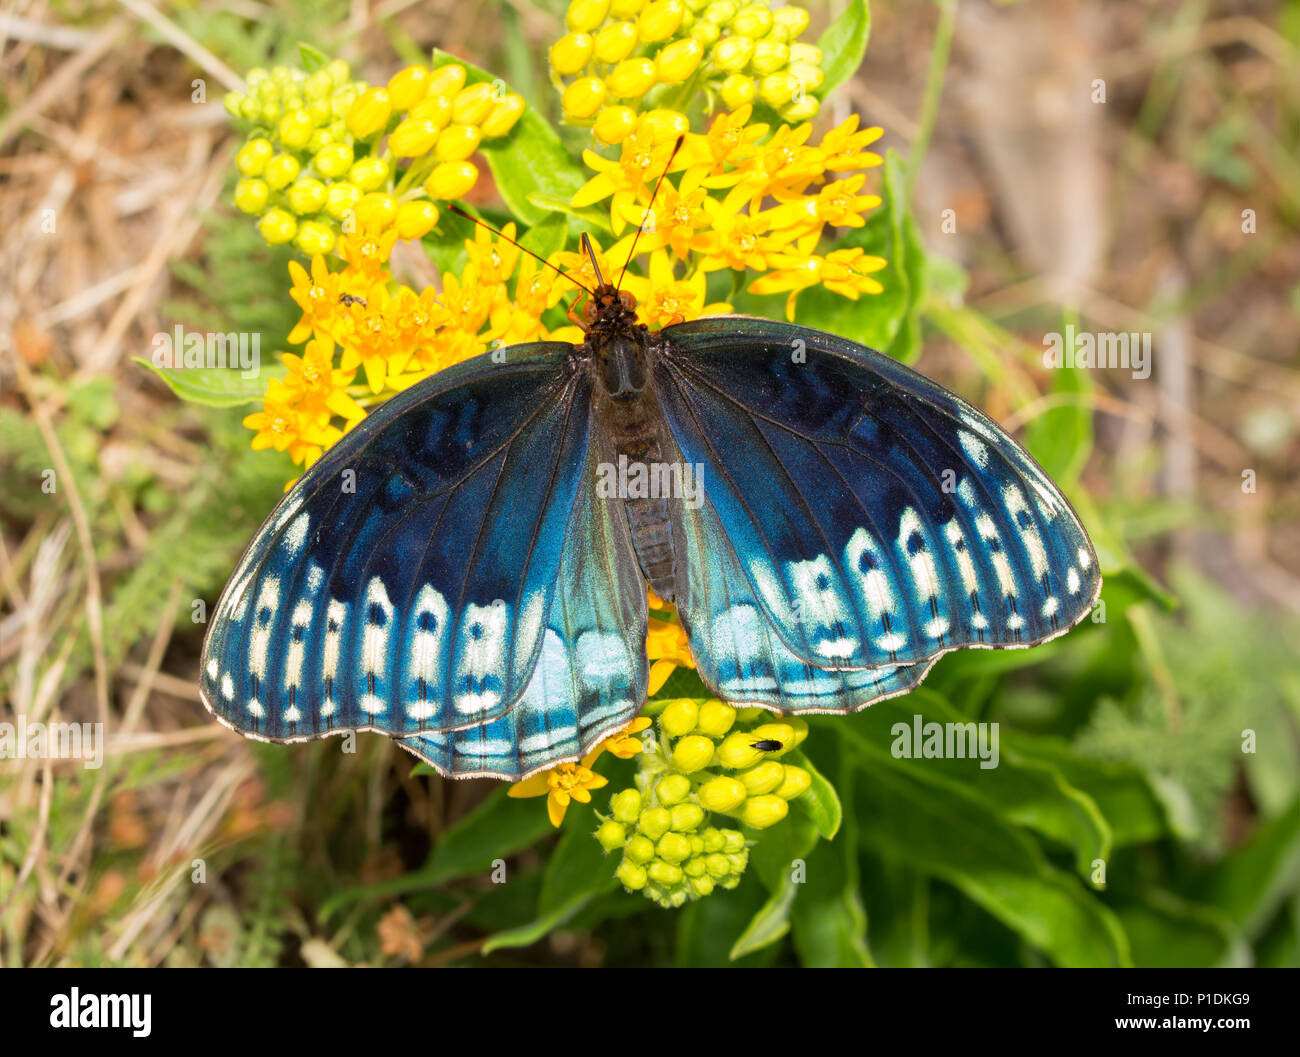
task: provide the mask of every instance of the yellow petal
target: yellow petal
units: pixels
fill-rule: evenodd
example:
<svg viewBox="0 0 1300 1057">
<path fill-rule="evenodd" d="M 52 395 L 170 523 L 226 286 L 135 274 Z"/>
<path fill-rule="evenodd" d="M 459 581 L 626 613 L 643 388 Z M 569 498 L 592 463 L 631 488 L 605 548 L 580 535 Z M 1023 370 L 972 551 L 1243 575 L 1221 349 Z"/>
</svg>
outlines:
<svg viewBox="0 0 1300 1057">
<path fill-rule="evenodd" d="M 541 772 L 510 786 L 507 791 L 507 796 L 514 798 L 527 798 L 549 794 L 548 772 Z"/>
<path fill-rule="evenodd" d="M 563 821 L 567 807 L 567 795 L 563 804 L 559 803 L 559 794 L 554 794 L 548 798 L 547 807 L 549 820 L 555 828 L 559 828 Z"/>
<path fill-rule="evenodd" d="M 651 696 L 658 692 L 663 686 L 677 666 L 676 662 L 665 659 L 654 662 L 651 668 L 648 681 L 647 694 Z"/>
</svg>

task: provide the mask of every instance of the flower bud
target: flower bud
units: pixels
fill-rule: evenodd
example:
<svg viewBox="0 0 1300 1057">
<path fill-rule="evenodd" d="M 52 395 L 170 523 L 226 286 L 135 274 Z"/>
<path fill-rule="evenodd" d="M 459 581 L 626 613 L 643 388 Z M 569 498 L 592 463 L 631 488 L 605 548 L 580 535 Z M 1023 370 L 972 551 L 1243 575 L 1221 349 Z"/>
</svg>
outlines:
<svg viewBox="0 0 1300 1057">
<path fill-rule="evenodd" d="M 631 58 L 618 63 L 606 77 L 605 82 L 611 94 L 620 98 L 638 98 L 655 85 L 656 74 L 654 62 L 647 58 Z"/>
<path fill-rule="evenodd" d="M 780 107 L 790 102 L 794 94 L 800 88 L 799 83 L 790 73 L 782 72 L 763 77 L 759 82 L 758 93 L 760 99 L 769 106 Z"/>
<path fill-rule="evenodd" d="M 755 43 L 754 51 L 749 64 L 749 69 L 754 73 L 761 76 L 775 72 L 785 67 L 790 59 L 787 45 L 781 42 L 766 40 L 760 40 Z"/>
<path fill-rule="evenodd" d="M 301 178 L 288 189 L 286 195 L 287 203 L 292 211 L 300 216 L 310 215 L 320 211 L 326 203 L 327 189 L 322 182 L 313 178 Z"/>
<path fill-rule="evenodd" d="M 324 67 L 324 71 L 335 86 L 343 86 L 349 82 L 351 74 L 349 65 L 345 60 L 335 59 Z"/>
<path fill-rule="evenodd" d="M 695 878 L 707 875 L 707 865 L 703 856 L 695 855 L 682 864 L 683 873 L 689 878 Z"/>
<path fill-rule="evenodd" d="M 353 147 L 346 143 L 333 143 L 318 152 L 313 159 L 313 164 L 317 171 L 327 178 L 336 178 L 345 175 L 350 169 L 354 161 Z"/>
<path fill-rule="evenodd" d="M 289 185 L 297 178 L 300 171 L 299 162 L 291 154 L 281 153 L 272 158 L 267 164 L 263 173 L 264 178 L 269 187 L 273 190 L 281 190 Z"/>
<path fill-rule="evenodd" d="M 688 699 L 678 699 L 668 703 L 660 716 L 660 726 L 665 735 L 676 738 L 689 733 L 695 729 L 698 717 L 698 706 L 695 701 Z"/>
<path fill-rule="evenodd" d="M 638 119 L 638 130 L 641 135 L 648 136 L 653 143 L 658 144 L 673 141 L 679 136 L 689 131 L 689 122 L 685 115 L 679 112 L 663 109 L 655 109 L 642 114 Z"/>
<path fill-rule="evenodd" d="M 387 91 L 392 109 L 398 111 L 407 111 L 424 99 L 433 76 L 431 71 L 424 65 L 417 64 L 409 66 L 394 74 L 387 84 Z"/>
<path fill-rule="evenodd" d="M 642 9 L 637 19 L 637 30 L 640 40 L 644 43 L 652 43 L 664 41 L 674 36 L 682 22 L 686 12 L 685 0 L 653 0 Z"/>
<path fill-rule="evenodd" d="M 673 831 L 680 833 L 685 833 L 697 828 L 704 821 L 704 811 L 699 805 L 692 802 L 677 803 L 670 808 L 671 823 Z"/>
<path fill-rule="evenodd" d="M 566 25 L 571 31 L 580 32 L 589 32 L 597 28 L 604 21 L 609 8 L 609 0 L 571 0 L 566 13 Z"/>
<path fill-rule="evenodd" d="M 805 740 L 808 735 L 809 729 L 807 722 L 803 719 L 797 716 L 786 716 L 783 720 L 786 724 L 790 726 L 794 733 L 792 747 L 797 747 Z"/>
<path fill-rule="evenodd" d="M 335 220 L 342 221 L 348 212 L 353 209 L 361 196 L 361 191 L 353 184 L 346 182 L 329 184 L 324 212 Z"/>
<path fill-rule="evenodd" d="M 386 126 L 391 114 L 391 106 L 386 88 L 370 88 L 358 97 L 347 112 L 346 121 L 347 128 L 355 138 L 362 140 L 370 139 L 382 132 Z"/>
<path fill-rule="evenodd" d="M 742 36 L 727 36 L 719 40 L 714 46 L 711 53 L 711 61 L 714 67 L 723 72 L 738 72 L 747 68 L 754 51 L 754 41 Z"/>
<path fill-rule="evenodd" d="M 242 146 L 236 156 L 236 167 L 243 176 L 254 177 L 262 175 L 266 165 L 274 154 L 274 149 L 271 143 L 264 138 L 259 137 L 250 140 Z"/>
<path fill-rule="evenodd" d="M 699 732 L 717 738 L 724 736 L 731 728 L 734 723 L 736 713 L 734 708 L 718 699 L 711 699 L 706 701 L 700 706 L 697 727 Z"/>
<path fill-rule="evenodd" d="M 690 30 L 690 38 L 701 42 L 705 47 L 709 47 L 715 43 L 721 35 L 721 30 L 715 23 L 699 20 L 694 23 Z"/>
<path fill-rule="evenodd" d="M 665 84 L 678 84 L 687 79 L 698 67 L 705 51 L 700 41 L 689 38 L 675 41 L 662 48 L 655 59 L 655 68 L 658 81 Z"/>
<path fill-rule="evenodd" d="M 728 24 L 742 6 L 739 0 L 714 0 L 716 1 L 707 5 L 702 13 L 701 18 L 721 26 Z"/>
<path fill-rule="evenodd" d="M 783 722 L 776 722 L 763 724 L 750 730 L 750 735 L 755 742 L 779 742 L 779 748 L 763 750 L 765 755 L 770 758 L 778 757 L 793 748 L 795 737 L 794 729 L 790 724 Z"/>
<path fill-rule="evenodd" d="M 624 852 L 626 858 L 631 861 L 643 865 L 651 860 L 655 854 L 655 843 L 643 834 L 638 833 L 632 836 L 627 842 Z"/>
<path fill-rule="evenodd" d="M 729 23 L 729 28 L 732 33 L 756 40 L 767 35 L 773 25 L 774 20 L 773 13 L 767 8 L 754 3 L 740 9 Z"/>
<path fill-rule="evenodd" d="M 617 19 L 626 19 L 637 15 L 644 7 L 648 0 L 611 0 L 609 11 L 609 15 Z"/>
<path fill-rule="evenodd" d="M 703 837 L 698 833 L 691 833 L 689 837 L 693 856 L 700 856 L 704 854 L 705 850 Z M 703 812 L 700 816 L 703 817 Z"/>
<path fill-rule="evenodd" d="M 308 75 L 303 82 L 303 89 L 304 97 L 310 101 L 321 100 L 328 101 L 335 87 L 332 78 L 326 69 L 322 68 Z"/>
<path fill-rule="evenodd" d="M 740 731 L 734 731 L 718 746 L 717 757 L 721 765 L 730 769 L 739 769 L 752 766 L 763 758 L 763 753 L 752 746 L 752 742 L 756 740 L 751 733 Z"/>
<path fill-rule="evenodd" d="M 436 225 L 439 215 L 437 207 L 427 200 L 416 200 L 402 203 L 398 206 L 394 222 L 395 231 L 400 239 L 418 239 L 429 233 Z"/>
<path fill-rule="evenodd" d="M 683 874 L 679 866 L 656 859 L 651 862 L 647 870 L 648 878 L 663 887 L 671 887 L 681 882 Z"/>
<path fill-rule="evenodd" d="M 346 87 L 335 91 L 331 97 L 331 112 L 334 119 L 344 119 L 344 127 L 346 128 L 346 116 L 359 96 L 359 92 L 350 87 Z"/>
<path fill-rule="evenodd" d="M 373 192 L 364 195 L 358 202 L 354 210 L 357 223 L 364 229 L 385 229 L 394 222 L 398 208 L 396 200 L 392 195 L 385 193 Z"/>
<path fill-rule="evenodd" d="M 773 26 L 773 30 L 778 32 L 784 40 L 791 41 L 801 35 L 808 27 L 810 20 L 810 13 L 804 8 L 793 5 L 787 5 L 771 12 Z"/>
<path fill-rule="evenodd" d="M 723 832 L 713 827 L 710 827 L 702 831 L 701 836 L 704 852 L 711 853 L 723 851 L 725 846 L 725 839 Z"/>
<path fill-rule="evenodd" d="M 637 823 L 638 829 L 648 838 L 656 841 L 671 828 L 671 817 L 667 808 L 653 807 L 642 810 Z"/>
<path fill-rule="evenodd" d="M 593 51 L 593 41 L 590 33 L 568 33 L 551 45 L 551 68 L 562 77 L 569 77 L 586 69 L 586 64 L 591 61 L 591 51 Z"/>
<path fill-rule="evenodd" d="M 616 876 L 628 891 L 637 891 L 646 887 L 647 881 L 647 872 L 644 867 L 624 859 L 616 870 Z"/>
<path fill-rule="evenodd" d="M 477 167 L 467 161 L 460 162 L 445 162 L 436 166 L 424 184 L 424 189 L 431 198 L 443 200 L 461 199 L 475 184 L 479 175 Z"/>
<path fill-rule="evenodd" d="M 784 768 L 784 777 L 780 786 L 775 790 L 776 794 L 786 800 L 794 799 L 809 789 L 811 785 L 811 775 L 806 769 L 787 764 Z"/>
<path fill-rule="evenodd" d="M 825 78 L 823 70 L 818 66 L 804 62 L 792 62 L 789 66 L 788 72 L 798 80 L 805 92 L 814 92 L 822 86 Z"/>
<path fill-rule="evenodd" d="M 525 108 L 525 102 L 522 96 L 511 93 L 496 102 L 488 115 L 480 125 L 483 138 L 496 138 L 508 134 L 522 115 Z"/>
<path fill-rule="evenodd" d="M 397 157 L 421 157 L 433 149 L 433 144 L 438 142 L 438 130 L 432 121 L 420 121 L 413 117 L 409 117 L 395 128 L 389 138 L 389 149 Z"/>
<path fill-rule="evenodd" d="M 689 795 L 691 788 L 691 783 L 689 778 L 682 774 L 671 773 L 660 780 L 656 787 L 656 795 L 661 803 L 668 806 L 678 804 Z"/>
<path fill-rule="evenodd" d="M 607 819 L 599 826 L 595 834 L 597 841 L 607 853 L 623 847 L 627 840 L 626 828 L 620 823 L 611 819 Z"/>
<path fill-rule="evenodd" d="M 609 145 L 622 143 L 632 131 L 636 124 L 637 117 L 635 111 L 625 106 L 609 106 L 600 111 L 593 127 L 594 134 L 601 143 Z"/>
<path fill-rule="evenodd" d="M 690 844 L 687 838 L 678 833 L 669 831 L 662 836 L 656 844 L 656 852 L 659 858 L 668 863 L 673 864 L 681 863 L 690 856 Z"/>
<path fill-rule="evenodd" d="M 701 898 L 708 896 L 714 891 L 715 885 L 714 881 L 708 876 L 701 877 L 693 877 L 689 879 L 688 884 L 692 892 L 696 897 Z"/>
<path fill-rule="evenodd" d="M 452 108 L 452 121 L 467 126 L 477 126 L 488 117 L 497 101 L 495 84 L 488 82 L 480 82 L 462 89 L 454 98 Z"/>
<path fill-rule="evenodd" d="M 825 59 L 822 50 L 815 45 L 802 42 L 794 42 L 789 45 L 789 55 L 791 63 L 804 62 L 820 67 Z M 790 8 L 784 8 L 780 10 L 793 10 Z"/>
<path fill-rule="evenodd" d="M 799 93 L 798 99 L 792 97 L 792 102 L 779 110 L 780 116 L 786 121 L 793 124 L 809 120 L 817 114 L 820 108 L 820 103 L 816 96 L 808 94 Z"/>
<path fill-rule="evenodd" d="M 724 841 L 723 851 L 728 854 L 733 854 L 744 850 L 746 846 L 746 841 L 744 835 L 741 831 L 732 829 L 726 829 L 721 831 Z"/>
<path fill-rule="evenodd" d="M 711 779 L 701 785 L 698 791 L 699 800 L 705 809 L 716 812 L 729 812 L 741 806 L 748 794 L 744 784 L 737 779 L 726 776 L 720 776 Z"/>
<path fill-rule="evenodd" d="M 628 57 L 635 48 L 638 42 L 637 30 L 635 24 L 629 21 L 621 21 L 608 24 L 599 30 L 594 39 L 594 55 L 597 61 L 612 65 Z"/>
<path fill-rule="evenodd" d="M 297 231 L 297 220 L 286 210 L 277 207 L 269 210 L 262 216 L 257 225 L 259 232 L 267 243 L 271 245 L 282 245 L 292 241 Z"/>
<path fill-rule="evenodd" d="M 476 125 L 450 124 L 438 137 L 433 151 L 440 162 L 458 162 L 467 160 L 477 149 L 481 140 L 481 131 Z"/>
<path fill-rule="evenodd" d="M 234 197 L 234 203 L 241 212 L 252 215 L 259 215 L 265 210 L 270 196 L 270 190 L 266 182 L 260 179 L 245 178 L 238 181 L 235 188 Z"/>
<path fill-rule="evenodd" d="M 611 812 L 614 819 L 625 824 L 633 824 L 637 821 L 642 805 L 642 798 L 640 792 L 632 787 L 615 793 L 611 798 L 610 805 Z"/>
<path fill-rule="evenodd" d="M 746 868 L 748 864 L 748 851 L 743 849 L 741 851 L 732 853 L 725 853 L 732 875 L 740 875 Z"/>
<path fill-rule="evenodd" d="M 731 865 L 724 853 L 712 853 L 707 856 L 705 861 L 708 874 L 715 879 L 721 879 L 731 873 Z"/>
<path fill-rule="evenodd" d="M 564 90 L 562 97 L 562 109 L 566 116 L 581 119 L 590 118 L 600 109 L 606 99 L 606 84 L 598 77 L 584 77 L 575 81 Z"/>
<path fill-rule="evenodd" d="M 223 106 L 233 119 L 242 117 L 241 107 L 244 97 L 241 93 L 231 91 L 224 94 L 223 99 Z"/>
<path fill-rule="evenodd" d="M 742 772 L 738 777 L 745 787 L 749 796 L 771 793 L 780 786 L 785 776 L 785 768 L 775 760 L 765 760 Z"/>
<path fill-rule="evenodd" d="M 249 94 L 241 98 L 239 116 L 249 121 L 256 123 L 262 122 L 262 105 L 255 95 Z"/>
<path fill-rule="evenodd" d="M 315 129 L 314 123 L 306 111 L 301 109 L 297 109 L 285 114 L 278 123 L 278 135 L 280 140 L 285 146 L 295 149 L 300 149 L 306 147 Z"/>
<path fill-rule="evenodd" d="M 450 97 L 455 95 L 465 85 L 467 73 L 464 66 L 457 64 L 449 64 L 433 71 L 432 77 L 426 89 L 426 98 L 442 95 Z"/>
<path fill-rule="evenodd" d="M 712 740 L 702 735 L 692 734 L 679 739 L 674 747 L 671 758 L 672 764 L 679 770 L 688 774 L 708 766 L 714 757 L 715 746 Z"/>
<path fill-rule="evenodd" d="M 789 810 L 787 801 L 774 794 L 765 794 L 748 798 L 740 812 L 740 817 L 744 823 L 755 829 L 768 828 L 785 818 Z"/>
<path fill-rule="evenodd" d="M 325 99 L 308 101 L 305 108 L 310 118 L 317 127 L 328 125 L 333 116 L 329 101 Z"/>
<path fill-rule="evenodd" d="M 373 191 L 384 185 L 388 181 L 389 171 L 388 165 L 382 158 L 374 157 L 368 157 L 357 160 L 350 170 L 348 177 L 349 181 L 363 191 Z"/>
</svg>

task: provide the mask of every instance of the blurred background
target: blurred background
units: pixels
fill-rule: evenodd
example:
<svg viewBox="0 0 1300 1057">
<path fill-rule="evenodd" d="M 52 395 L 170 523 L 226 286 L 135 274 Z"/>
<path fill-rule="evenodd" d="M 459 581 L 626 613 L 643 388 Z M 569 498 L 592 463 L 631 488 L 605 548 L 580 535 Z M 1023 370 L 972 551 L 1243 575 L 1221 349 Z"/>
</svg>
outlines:
<svg viewBox="0 0 1300 1057">
<path fill-rule="evenodd" d="M 823 107 L 820 128 L 858 112 L 905 161 L 911 317 L 921 341 L 917 367 L 974 401 L 1023 439 L 1066 489 L 1095 537 L 1107 576 L 1103 610 L 1066 639 L 1028 653 L 945 657 L 919 693 L 854 717 L 818 719 L 808 745 L 846 802 L 846 825 L 809 860 L 824 883 L 799 894 L 783 928 L 740 960 L 744 964 L 1020 965 L 1300 965 L 1300 3 L 1207 0 L 874 2 L 865 64 Z M 280 349 L 299 312 L 287 296 L 287 249 L 269 249 L 230 204 L 239 141 L 219 100 L 251 66 L 296 61 L 299 40 L 344 59 L 375 84 L 436 46 L 496 72 L 544 114 L 559 119 L 545 52 L 564 29 L 560 0 L 17 2 L 0 15 L 0 720 L 103 722 L 109 738 L 102 768 L 54 759 L 0 758 L 0 960 L 6 965 L 723 964 L 768 897 L 760 877 L 675 912 L 604 887 L 571 907 L 554 905 L 555 840 L 538 801 L 504 801 L 498 784 L 412 774 L 412 760 L 381 736 L 291 748 L 251 744 L 208 721 L 195 686 L 204 619 L 242 548 L 293 474 L 286 460 L 250 450 L 243 409 L 189 406 L 135 360 L 174 325 L 261 334 L 262 349 Z M 914 774 L 884 753 L 891 721 L 917 713 L 1000 722 L 1004 763 L 998 772 Z M 1051 334 L 1149 334 L 1146 367 L 1049 369 Z M 840 0 L 807 0 L 815 34 L 845 9 Z M 414 286 L 437 280 L 429 261 L 406 260 Z M 511 882 L 494 886 L 486 874 L 496 858 L 508 862 Z M 486 171 L 473 202 L 495 203 Z M 576 155 L 590 134 L 564 131 Z M 589 808 L 565 829 L 595 827 Z"/>
</svg>

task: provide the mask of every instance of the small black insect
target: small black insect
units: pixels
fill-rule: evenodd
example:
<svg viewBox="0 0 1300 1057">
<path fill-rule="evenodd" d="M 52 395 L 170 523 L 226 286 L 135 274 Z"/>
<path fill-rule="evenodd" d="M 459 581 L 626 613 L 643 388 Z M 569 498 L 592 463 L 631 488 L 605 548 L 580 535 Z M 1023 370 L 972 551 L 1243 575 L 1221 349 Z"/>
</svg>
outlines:
<svg viewBox="0 0 1300 1057">
<path fill-rule="evenodd" d="M 784 747 L 782 742 L 772 739 L 764 739 L 751 744 L 751 747 L 762 752 L 773 752 L 781 750 Z"/>
</svg>

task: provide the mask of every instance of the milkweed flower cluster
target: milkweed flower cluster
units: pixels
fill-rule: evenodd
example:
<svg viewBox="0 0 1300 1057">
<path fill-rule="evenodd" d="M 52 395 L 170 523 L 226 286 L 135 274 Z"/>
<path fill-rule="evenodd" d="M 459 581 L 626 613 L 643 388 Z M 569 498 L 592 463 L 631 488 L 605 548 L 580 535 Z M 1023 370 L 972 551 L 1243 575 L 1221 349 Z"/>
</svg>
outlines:
<svg viewBox="0 0 1300 1057">
<path fill-rule="evenodd" d="M 285 66 L 249 71 L 247 93 L 228 92 L 224 101 L 227 111 L 253 125 L 235 160 L 240 176 L 233 199 L 240 211 L 259 217 L 259 231 L 270 245 L 293 242 L 305 255 L 329 254 L 342 234 L 365 227 L 373 231 L 391 228 L 403 239 L 420 238 L 435 227 L 439 214 L 434 201 L 462 198 L 476 183 L 480 171 L 471 159 L 481 142 L 507 135 L 524 110 L 523 98 L 505 91 L 501 82 L 469 84 L 465 67 L 454 63 L 434 69 L 418 64 L 402 69 L 380 88 L 351 78 L 348 65 L 338 59 L 310 73 Z"/>
<path fill-rule="evenodd" d="M 661 906 L 676 906 L 738 884 L 748 862 L 747 839 L 739 829 L 715 826 L 712 815 L 721 814 L 755 831 L 771 827 L 787 816 L 790 802 L 812 787 L 808 770 L 779 760 L 804 740 L 808 728 L 801 719 L 784 717 L 777 721 L 763 709 L 737 709 L 719 700 L 675 699 L 665 704 L 658 718 L 658 736 L 642 754 L 634 786 L 615 792 L 594 836 L 607 853 L 623 851 L 615 874 L 628 891 L 639 891 Z"/>
<path fill-rule="evenodd" d="M 800 122 L 816 116 L 820 103 L 815 93 L 824 85 L 823 54 L 817 46 L 797 40 L 810 24 L 806 9 L 786 5 L 773 10 L 767 0 L 571 0 L 566 13 L 567 33 L 552 45 L 549 58 L 553 79 L 561 92 L 564 119 L 571 124 L 594 126 L 597 139 L 610 144 L 609 133 L 629 123 L 639 110 L 660 107 L 683 110 L 694 94 L 703 92 L 732 110 L 757 101 L 773 109 L 785 121 Z"/>
<path fill-rule="evenodd" d="M 881 203 L 879 196 L 862 193 L 867 175 L 857 171 L 881 164 L 881 156 L 867 149 L 883 132 L 878 128 L 859 129 L 855 114 L 812 143 L 812 124 L 771 126 L 752 120 L 752 106 L 716 116 L 706 133 L 689 132 L 684 114 L 656 109 L 640 116 L 620 139 L 617 158 L 585 150 L 584 161 L 596 173 L 571 199 L 575 209 L 605 203 L 614 236 L 633 229 L 608 251 L 613 261 L 625 261 L 632 250 L 650 255 L 646 275 L 629 274 L 624 285 L 638 297 L 642 320 L 654 326 L 728 309 L 728 305 L 704 305 L 709 273 L 727 270 L 754 277 L 747 290 L 759 294 L 787 293 L 786 316 L 793 321 L 798 294 L 819 285 L 852 299 L 884 289 L 871 274 L 886 266 L 885 260 L 855 247 L 816 253 L 826 227 L 863 227 L 866 213 Z"/>
</svg>

